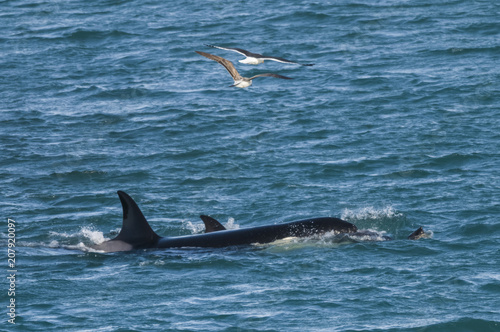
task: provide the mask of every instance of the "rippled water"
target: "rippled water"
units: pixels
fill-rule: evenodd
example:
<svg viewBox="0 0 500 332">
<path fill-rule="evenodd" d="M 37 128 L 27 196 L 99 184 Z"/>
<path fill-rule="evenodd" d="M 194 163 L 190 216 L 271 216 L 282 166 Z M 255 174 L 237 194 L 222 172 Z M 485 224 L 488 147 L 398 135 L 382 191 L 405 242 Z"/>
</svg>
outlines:
<svg viewBox="0 0 500 332">
<path fill-rule="evenodd" d="M 100 1 L 2 1 L 0 47 L 0 175 L 2 216 L 16 220 L 16 328 L 25 331 L 48 330 L 307 331 L 444 331 L 496 331 L 500 329 L 500 193 L 499 6 L 495 1 L 266 1 Z M 88 252 L 87 247 L 115 236 L 121 225 L 121 209 L 116 190 L 124 190 L 136 200 L 155 231 L 165 237 L 201 232 L 200 214 L 209 214 L 234 229 L 323 216 L 340 217 L 362 228 L 393 237 L 394 241 L 339 241 L 330 237 L 283 241 L 263 247 L 171 250 L 108 254 Z M 195 49 L 230 59 L 244 77 L 272 71 L 295 79 L 257 78 L 247 90 L 228 87 L 233 81 L 222 66 L 196 54 Z M 205 44 L 235 47 L 316 65 L 305 67 L 268 61 L 258 66 L 242 65 L 240 54 L 209 48 Z M 422 225 L 431 238 L 408 242 L 405 237 Z M 7 249 L 8 230 L 5 223 L 0 242 Z M 9 303 L 7 282 L 3 283 L 2 304 Z M 2 329 L 12 329 L 4 308 Z"/>
</svg>

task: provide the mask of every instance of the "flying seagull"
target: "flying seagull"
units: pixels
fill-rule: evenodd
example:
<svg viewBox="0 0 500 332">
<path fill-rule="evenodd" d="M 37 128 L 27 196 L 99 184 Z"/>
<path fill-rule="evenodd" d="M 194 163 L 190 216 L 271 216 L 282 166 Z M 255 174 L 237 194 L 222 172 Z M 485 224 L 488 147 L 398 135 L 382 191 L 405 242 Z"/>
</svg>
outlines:
<svg viewBox="0 0 500 332">
<path fill-rule="evenodd" d="M 272 77 L 284 79 L 293 79 L 288 77 L 276 74 L 271 73 L 267 73 L 259 74 L 249 78 L 243 77 L 239 74 L 232 63 L 228 60 L 218 56 L 211 54 L 198 51 L 194 51 L 197 53 L 212 60 L 216 61 L 226 68 L 226 69 L 230 74 L 234 80 L 233 86 L 240 88 L 244 88 L 252 85 L 252 79 L 259 77 Z"/>
<path fill-rule="evenodd" d="M 234 51 L 247 57 L 243 60 L 239 60 L 240 63 L 256 65 L 264 62 L 264 60 L 270 60 L 279 62 L 283 63 L 296 64 L 304 66 L 312 66 L 315 64 L 302 64 L 292 61 L 277 57 L 267 56 L 256 53 L 254 53 L 238 48 L 228 48 L 211 45 L 206 45 L 206 46 L 223 50 Z"/>
</svg>

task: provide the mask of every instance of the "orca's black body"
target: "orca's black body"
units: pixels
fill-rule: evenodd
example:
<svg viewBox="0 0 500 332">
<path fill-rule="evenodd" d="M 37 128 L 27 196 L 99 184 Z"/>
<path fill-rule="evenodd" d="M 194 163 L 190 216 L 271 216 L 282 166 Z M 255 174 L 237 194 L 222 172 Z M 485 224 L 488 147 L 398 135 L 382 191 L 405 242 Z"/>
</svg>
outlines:
<svg viewBox="0 0 500 332">
<path fill-rule="evenodd" d="M 106 252 L 127 251 L 137 249 L 160 248 L 201 247 L 220 247 L 248 245 L 258 243 L 263 244 L 289 237 L 306 237 L 318 234 L 322 234 L 333 231 L 337 233 L 353 233 L 357 231 L 357 226 L 337 218 L 316 218 L 280 224 L 270 225 L 244 229 L 228 230 L 216 220 L 207 216 L 200 216 L 206 225 L 206 233 L 197 235 L 174 237 L 159 237 L 152 229 L 134 200 L 123 191 L 117 191 L 123 207 L 123 225 L 118 237 L 95 246 L 92 249 L 101 250 Z"/>
</svg>

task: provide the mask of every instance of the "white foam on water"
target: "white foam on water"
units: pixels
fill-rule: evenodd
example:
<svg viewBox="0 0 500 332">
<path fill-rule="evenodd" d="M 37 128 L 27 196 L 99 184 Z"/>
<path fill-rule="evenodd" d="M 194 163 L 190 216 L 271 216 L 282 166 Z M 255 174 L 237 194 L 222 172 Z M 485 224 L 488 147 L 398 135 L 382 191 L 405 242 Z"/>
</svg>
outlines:
<svg viewBox="0 0 500 332">
<path fill-rule="evenodd" d="M 48 233 L 52 237 L 65 238 L 70 239 L 75 238 L 79 238 L 83 237 L 90 240 L 94 244 L 99 244 L 109 239 L 104 236 L 103 232 L 95 230 L 87 226 L 83 226 L 78 232 L 72 233 L 58 232 L 52 231 Z"/>
<path fill-rule="evenodd" d="M 398 212 L 391 206 L 388 206 L 383 208 L 378 209 L 373 207 L 367 207 L 353 210 L 349 209 L 344 209 L 341 215 L 341 219 L 346 220 L 364 220 L 369 219 L 373 220 L 385 218 L 398 218 L 403 216 L 403 214 Z"/>
<path fill-rule="evenodd" d="M 194 223 L 190 221 L 185 221 L 185 227 L 193 234 L 205 233 L 205 227 L 204 223 Z M 235 222 L 234 218 L 230 217 L 227 222 L 222 225 L 228 230 L 240 229 L 240 225 L 236 223 Z"/>
<path fill-rule="evenodd" d="M 91 229 L 92 228 L 86 227 L 82 227 L 78 235 L 81 235 L 90 240 L 94 244 L 99 244 L 104 242 L 110 239 L 106 238 L 105 239 L 103 232 Z"/>
<path fill-rule="evenodd" d="M 240 225 L 236 223 L 234 218 L 230 217 L 227 222 L 228 223 L 224 224 L 225 228 L 229 230 L 239 229 L 240 227 Z"/>
</svg>

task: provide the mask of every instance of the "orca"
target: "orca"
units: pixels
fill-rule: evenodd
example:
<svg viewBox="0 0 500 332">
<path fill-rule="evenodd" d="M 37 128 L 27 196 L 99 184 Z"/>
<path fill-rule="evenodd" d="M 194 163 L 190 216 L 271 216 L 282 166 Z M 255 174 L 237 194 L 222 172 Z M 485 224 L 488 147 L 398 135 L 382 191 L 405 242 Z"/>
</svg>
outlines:
<svg viewBox="0 0 500 332">
<path fill-rule="evenodd" d="M 289 237 L 307 237 L 332 232 L 336 234 L 354 233 L 358 230 L 355 225 L 337 218 L 328 217 L 307 219 L 293 222 L 233 230 L 228 230 L 216 220 L 206 215 L 201 216 L 206 228 L 205 233 L 193 235 L 173 237 L 161 237 L 154 232 L 136 203 L 129 195 L 122 191 L 117 191 L 123 210 L 123 222 L 121 231 L 115 238 L 91 247 L 95 250 L 109 252 L 129 251 L 140 249 L 176 248 L 189 247 L 208 247 L 212 248 L 238 246 L 269 243 Z"/>
</svg>

